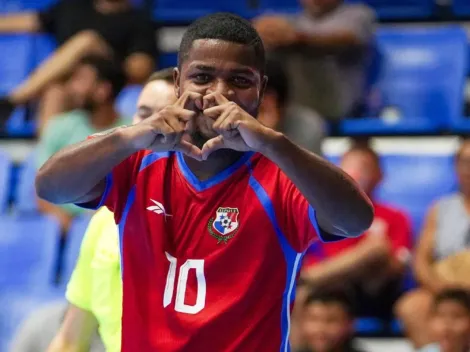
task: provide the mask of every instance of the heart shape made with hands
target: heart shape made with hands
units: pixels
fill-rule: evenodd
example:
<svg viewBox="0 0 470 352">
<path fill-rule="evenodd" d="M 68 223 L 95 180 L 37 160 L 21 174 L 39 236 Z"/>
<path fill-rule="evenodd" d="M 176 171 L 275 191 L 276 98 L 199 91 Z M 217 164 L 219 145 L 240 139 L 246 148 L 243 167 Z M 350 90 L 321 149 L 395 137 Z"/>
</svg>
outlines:
<svg viewBox="0 0 470 352">
<path fill-rule="evenodd" d="M 215 151 L 221 149 L 231 149 L 239 151 L 249 151 L 250 147 L 245 142 L 239 129 L 245 129 L 242 117 L 250 116 L 240 107 L 236 104 L 230 101 L 220 93 L 213 93 L 203 96 L 201 94 L 192 92 L 185 92 L 174 105 L 178 107 L 195 112 L 196 114 L 201 113 L 205 116 L 214 120 L 213 128 L 219 135 L 207 141 L 201 149 L 182 137 L 175 147 L 175 149 L 197 160 L 206 160 Z M 185 129 L 186 133 L 194 128 L 194 115 L 192 119 L 188 120 Z"/>
</svg>

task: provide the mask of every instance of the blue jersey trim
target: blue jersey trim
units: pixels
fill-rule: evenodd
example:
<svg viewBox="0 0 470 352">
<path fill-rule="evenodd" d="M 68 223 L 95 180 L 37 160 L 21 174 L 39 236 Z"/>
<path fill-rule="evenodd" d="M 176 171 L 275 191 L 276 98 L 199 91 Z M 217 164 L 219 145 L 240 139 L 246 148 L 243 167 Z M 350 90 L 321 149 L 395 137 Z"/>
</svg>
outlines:
<svg viewBox="0 0 470 352">
<path fill-rule="evenodd" d="M 159 153 L 156 152 L 154 153 L 149 154 L 142 158 L 140 167 L 139 172 L 143 171 L 144 169 L 152 164 L 157 161 L 163 158 L 167 158 L 171 155 L 170 154 L 169 152 L 165 152 Z"/>
<path fill-rule="evenodd" d="M 86 203 L 75 203 L 75 205 L 85 209 L 96 210 L 103 206 L 110 191 L 113 183 L 113 180 L 112 173 L 110 173 L 106 176 L 105 181 L 105 189 L 99 200 L 98 204 L 95 204 L 95 201 L 90 202 Z"/>
<path fill-rule="evenodd" d="M 326 243 L 339 241 L 345 238 L 346 237 L 330 234 L 322 230 L 319 226 L 316 217 L 316 213 L 314 208 L 310 205 L 309 206 L 308 211 L 308 215 L 311 223 L 313 227 L 314 227 L 318 237 L 322 242 Z"/>
<path fill-rule="evenodd" d="M 123 260 L 123 242 L 124 238 L 123 238 L 128 214 L 132 205 L 133 205 L 135 199 L 136 191 L 136 186 L 133 186 L 128 195 L 126 203 L 120 220 L 118 225 L 119 231 L 119 244 L 120 252 L 121 270 L 121 274 L 122 276 L 124 271 Z"/>
<path fill-rule="evenodd" d="M 276 218 L 274 207 L 270 198 L 265 190 L 252 174 L 249 179 L 249 185 L 253 190 L 264 209 L 274 229 L 281 246 L 286 262 L 286 286 L 283 295 L 283 301 L 281 313 L 281 341 L 280 352 L 289 352 L 290 350 L 289 338 L 290 330 L 290 323 L 291 305 L 295 298 L 295 289 L 296 279 L 301 266 L 301 261 L 304 253 L 298 253 L 292 248 L 283 234 Z M 247 166 L 251 168 L 251 163 L 247 162 Z"/>
<path fill-rule="evenodd" d="M 227 179 L 229 177 L 242 166 L 251 158 L 254 153 L 250 152 L 245 153 L 241 156 L 239 160 L 223 171 L 205 181 L 201 181 L 194 175 L 185 162 L 183 154 L 179 152 L 176 152 L 178 165 L 183 175 L 190 184 L 198 191 L 203 191 L 220 183 Z"/>
</svg>

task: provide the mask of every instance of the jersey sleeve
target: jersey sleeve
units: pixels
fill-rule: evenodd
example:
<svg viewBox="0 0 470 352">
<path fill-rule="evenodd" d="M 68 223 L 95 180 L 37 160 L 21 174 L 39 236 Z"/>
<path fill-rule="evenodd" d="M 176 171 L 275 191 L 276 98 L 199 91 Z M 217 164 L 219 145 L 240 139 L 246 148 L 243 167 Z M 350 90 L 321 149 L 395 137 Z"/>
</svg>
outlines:
<svg viewBox="0 0 470 352">
<path fill-rule="evenodd" d="M 340 240 L 342 237 L 331 235 L 322 230 L 317 223 L 316 210 L 309 204 L 307 200 L 289 178 L 279 169 L 277 185 L 277 190 L 274 196 L 276 200 L 276 215 L 281 221 L 280 225 L 284 234 L 288 239 L 292 247 L 299 252 L 303 252 L 312 245 L 315 241 L 328 242 Z"/>
<path fill-rule="evenodd" d="M 103 230 L 104 224 L 104 208 L 94 215 L 90 222 L 82 241 L 78 260 L 73 272 L 70 280 L 67 286 L 66 295 L 67 300 L 72 304 L 82 309 L 89 311 L 91 310 L 92 290 L 91 282 L 92 274 L 92 266 L 91 266 L 97 243 Z"/>
</svg>

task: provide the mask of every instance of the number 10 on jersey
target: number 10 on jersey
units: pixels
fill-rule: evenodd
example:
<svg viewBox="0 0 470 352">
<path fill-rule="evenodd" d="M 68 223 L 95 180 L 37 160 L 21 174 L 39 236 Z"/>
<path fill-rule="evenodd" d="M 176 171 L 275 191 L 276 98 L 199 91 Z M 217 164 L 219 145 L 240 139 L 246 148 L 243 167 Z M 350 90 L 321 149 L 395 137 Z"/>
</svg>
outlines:
<svg viewBox="0 0 470 352">
<path fill-rule="evenodd" d="M 206 292 L 206 282 L 204 272 L 204 260 L 189 259 L 180 267 L 179 276 L 176 289 L 175 310 L 182 313 L 191 314 L 196 314 L 205 308 Z M 167 258 L 170 263 L 168 272 L 166 282 L 163 300 L 163 305 L 165 308 L 170 305 L 173 299 L 173 294 L 175 290 L 175 283 L 177 267 L 178 263 L 176 258 L 165 252 Z M 185 303 L 186 292 L 188 276 L 191 269 L 195 270 L 197 281 L 197 290 L 196 301 L 194 305 L 190 305 Z"/>
</svg>

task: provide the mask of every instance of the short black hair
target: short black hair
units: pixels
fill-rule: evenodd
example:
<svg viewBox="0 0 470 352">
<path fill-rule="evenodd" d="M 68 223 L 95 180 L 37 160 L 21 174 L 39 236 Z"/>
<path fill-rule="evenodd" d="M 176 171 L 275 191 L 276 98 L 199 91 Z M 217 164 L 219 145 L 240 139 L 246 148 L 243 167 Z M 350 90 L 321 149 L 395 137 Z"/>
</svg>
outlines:
<svg viewBox="0 0 470 352">
<path fill-rule="evenodd" d="M 170 68 L 166 68 L 155 72 L 149 77 L 146 83 L 149 83 L 155 81 L 161 80 L 166 82 L 170 84 L 174 84 L 174 69 L 175 68 L 171 67 Z"/>
<path fill-rule="evenodd" d="M 322 289 L 315 289 L 311 291 L 306 300 L 304 306 L 306 307 L 312 304 L 316 303 L 331 304 L 333 303 L 341 305 L 349 317 L 352 319 L 355 317 L 355 309 L 354 300 L 351 293 L 345 289 L 333 288 L 324 288 Z"/>
<path fill-rule="evenodd" d="M 194 41 L 201 39 L 216 39 L 249 46 L 253 49 L 256 59 L 255 65 L 261 73 L 264 73 L 265 59 L 265 51 L 263 43 L 258 33 L 249 21 L 231 13 L 219 12 L 202 17 L 191 24 L 187 29 L 182 38 L 178 54 L 178 66 L 180 67 L 188 55 Z"/>
<path fill-rule="evenodd" d="M 466 310 L 469 315 L 470 313 L 470 292 L 466 290 L 462 289 L 449 289 L 441 292 L 435 297 L 434 302 L 434 309 L 438 308 L 438 305 L 444 302 L 450 302 L 448 301 L 454 302 L 462 306 Z"/>
<path fill-rule="evenodd" d="M 90 55 L 92 56 L 87 56 L 80 60 L 79 65 L 89 65 L 95 69 L 97 74 L 98 80 L 110 83 L 112 88 L 112 99 L 115 99 L 119 94 L 126 84 L 126 78 L 124 73 L 122 67 L 112 60 L 99 56 Z"/>
<path fill-rule="evenodd" d="M 285 69 L 281 62 L 277 59 L 268 57 L 266 61 L 266 75 L 268 78 L 266 89 L 267 92 L 271 91 L 275 93 L 276 95 L 279 106 L 283 107 L 286 105 L 289 98 L 289 86 L 288 77 Z"/>
</svg>

